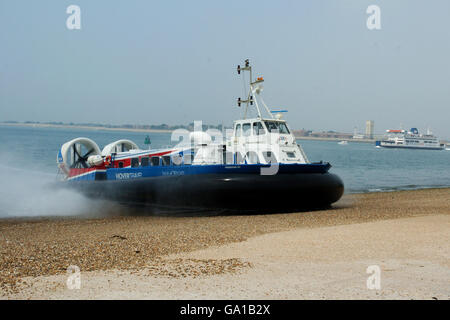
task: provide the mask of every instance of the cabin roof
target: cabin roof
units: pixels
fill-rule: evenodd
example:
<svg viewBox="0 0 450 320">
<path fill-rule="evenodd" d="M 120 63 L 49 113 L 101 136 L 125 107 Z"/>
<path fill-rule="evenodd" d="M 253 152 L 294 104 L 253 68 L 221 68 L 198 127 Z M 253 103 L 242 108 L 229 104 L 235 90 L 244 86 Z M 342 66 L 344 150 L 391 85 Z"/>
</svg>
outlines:
<svg viewBox="0 0 450 320">
<path fill-rule="evenodd" d="M 251 118 L 247 119 L 239 119 L 234 121 L 234 123 L 246 123 L 251 122 L 268 121 L 283 122 L 287 122 L 283 119 L 279 119 L 267 118 Z"/>
</svg>

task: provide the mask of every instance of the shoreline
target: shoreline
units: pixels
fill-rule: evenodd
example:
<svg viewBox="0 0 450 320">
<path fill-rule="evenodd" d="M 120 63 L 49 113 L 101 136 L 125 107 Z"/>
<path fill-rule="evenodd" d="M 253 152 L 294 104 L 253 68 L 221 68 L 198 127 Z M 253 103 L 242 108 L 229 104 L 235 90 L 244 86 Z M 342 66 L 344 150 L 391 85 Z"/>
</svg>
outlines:
<svg viewBox="0 0 450 320">
<path fill-rule="evenodd" d="M 375 143 L 376 139 L 364 139 L 342 138 L 322 137 L 313 137 L 301 136 L 295 135 L 296 140 L 300 140 L 319 141 L 335 141 L 333 142 L 345 141 L 343 140 L 353 143 L 353 142 L 360 143 L 366 143 L 371 144 Z"/>
<path fill-rule="evenodd" d="M 172 133 L 174 130 L 164 129 L 150 129 L 128 128 L 114 128 L 99 126 L 94 126 L 72 125 L 65 124 L 61 125 L 55 124 L 31 123 L 10 123 L 0 122 L 0 126 L 19 127 L 44 128 L 55 128 L 70 129 L 70 128 L 87 130 L 98 131 L 114 131 L 131 132 L 154 133 Z M 345 140 L 352 143 L 364 143 L 371 144 L 375 143 L 376 139 L 365 139 L 341 138 L 319 137 L 311 137 L 295 135 L 294 133 L 295 139 L 298 140 L 321 141 L 341 141 Z M 440 142 L 448 145 L 448 141 L 444 139 Z M 297 130 L 292 130 L 294 132 Z"/>
<path fill-rule="evenodd" d="M 349 191 L 345 190 L 343 195 L 353 195 L 362 194 L 383 193 L 397 192 L 408 191 L 433 190 L 436 189 L 449 189 L 450 185 L 435 185 L 431 186 L 419 186 L 409 187 L 411 186 L 387 187 L 380 188 L 365 190 L 353 190 Z"/>
<path fill-rule="evenodd" d="M 0 126 L 19 127 L 45 128 L 56 128 L 69 129 L 71 128 L 76 129 L 80 129 L 96 131 L 113 131 L 136 132 L 159 133 L 170 133 L 174 130 L 156 129 L 141 129 L 135 128 L 137 129 L 131 128 L 113 128 L 98 126 L 69 125 L 46 124 L 42 124 L 12 123 L 0 123 Z"/>
<path fill-rule="evenodd" d="M 450 186 L 432 186 L 428 187 L 423 187 L 411 189 L 404 189 L 400 188 L 366 191 L 344 192 L 342 198 L 332 205 L 330 209 L 322 209 L 301 211 L 301 212 L 334 210 L 340 207 L 347 202 L 348 198 L 352 198 L 354 196 L 358 197 L 366 195 L 386 194 L 386 195 L 390 194 L 415 192 L 426 191 L 434 191 L 448 190 L 450 195 Z M 61 216 L 53 215 L 29 216 L 21 216 L 0 216 L 0 224 L 5 221 L 16 222 L 30 222 L 42 220 L 50 221 L 55 220 L 83 220 L 101 218 L 105 218 L 104 214 L 99 217 L 92 216 L 92 217 L 80 215 L 65 215 Z M 184 218 L 189 217 L 195 218 L 196 217 L 215 217 L 221 215 L 211 214 L 213 215 L 202 214 L 197 216 L 181 215 L 177 216 L 176 212 L 172 215 L 169 213 L 148 215 L 148 217 Z M 296 212 L 290 213 L 265 213 L 262 215 L 272 215 L 295 214 Z M 122 217 L 124 216 L 115 212 L 109 217 L 112 218 Z M 132 216 L 140 211 L 138 209 L 128 216 Z M 257 213 L 253 214 L 245 214 L 244 216 L 260 215 Z M 126 211 L 126 206 L 118 208 L 119 211 L 125 209 Z M 231 216 L 240 216 L 238 213 L 236 214 L 231 214 Z M 449 202 L 449 210 L 450 208 L 450 200 Z"/>
<path fill-rule="evenodd" d="M 346 275 L 345 270 L 360 267 L 370 260 L 363 253 L 372 246 L 384 250 L 390 246 L 382 242 L 384 237 L 390 237 L 390 244 L 404 242 L 410 245 L 398 249 L 393 256 L 379 256 L 380 264 L 390 270 L 392 263 L 425 265 L 425 269 L 420 269 L 428 280 L 426 298 L 434 290 L 432 285 L 447 278 L 450 267 L 440 263 L 436 257 L 450 255 L 447 225 L 450 221 L 450 188 L 346 195 L 330 209 L 285 214 L 181 217 L 159 216 L 131 216 L 126 214 L 109 217 L 43 217 L 31 219 L 23 218 L 0 220 L 0 247 L 2 251 L 0 258 L 0 299 L 31 298 L 57 299 L 62 298 L 152 298 L 169 295 L 168 299 L 186 298 L 190 294 L 195 298 L 218 297 L 216 293 L 206 289 L 218 281 L 228 288 L 222 293 L 229 298 L 262 298 L 262 292 L 251 284 L 259 278 L 270 293 L 267 298 L 308 298 L 303 291 L 296 292 L 292 287 L 286 291 L 274 283 L 261 280 L 271 274 L 284 275 L 294 270 L 306 270 L 310 275 L 311 292 L 334 298 L 362 298 L 366 292 L 358 290 L 350 294 L 337 290 L 331 295 L 325 293 L 320 279 L 334 273 L 337 283 Z M 66 270 L 69 265 L 79 266 L 87 282 L 85 291 L 74 292 L 65 288 Z M 335 245 L 342 258 L 348 256 L 350 260 L 331 260 L 325 265 L 319 261 L 327 255 L 308 256 L 322 247 L 333 252 Z M 303 248 L 297 261 L 292 258 L 300 252 L 280 256 L 276 264 L 268 264 L 250 252 L 255 250 L 264 256 L 278 255 L 293 248 Z M 186 293 L 164 289 L 178 284 L 191 288 Z M 161 284 L 150 291 L 138 284 L 143 281 Z M 428 227 L 435 242 L 428 241 L 425 234 L 414 230 Z M 436 285 L 436 295 L 443 299 L 446 288 Z M 341 241 L 353 233 L 359 242 Z M 359 244 L 360 256 L 353 256 L 355 242 Z M 316 261 L 319 274 L 306 264 Z M 408 249 L 417 246 L 417 254 L 410 257 Z M 402 274 L 413 277 L 415 268 Z M 397 298 L 390 293 L 386 293 L 386 298 Z M 392 224 L 393 229 L 383 236 Z M 329 244 L 321 243 L 328 237 Z M 292 279 L 283 282 L 288 286 Z M 432 249 L 425 247 L 432 244 Z M 417 298 L 422 296 L 413 294 Z"/>
<path fill-rule="evenodd" d="M 87 126 L 81 125 L 55 124 L 33 123 L 9 123 L 1 122 L 0 126 L 25 127 L 42 128 L 61 128 L 68 129 L 72 128 L 77 129 L 83 129 L 97 131 L 105 130 L 106 131 L 111 131 L 118 130 L 116 131 L 135 132 L 162 133 L 170 133 L 174 130 L 156 129 L 149 129 L 127 128 L 112 128 L 104 126 Z M 333 141 L 337 141 L 346 140 L 350 142 L 369 143 L 374 143 L 376 139 L 347 139 L 320 137 L 313 137 L 299 136 L 294 133 L 295 139 L 300 140 Z"/>
</svg>

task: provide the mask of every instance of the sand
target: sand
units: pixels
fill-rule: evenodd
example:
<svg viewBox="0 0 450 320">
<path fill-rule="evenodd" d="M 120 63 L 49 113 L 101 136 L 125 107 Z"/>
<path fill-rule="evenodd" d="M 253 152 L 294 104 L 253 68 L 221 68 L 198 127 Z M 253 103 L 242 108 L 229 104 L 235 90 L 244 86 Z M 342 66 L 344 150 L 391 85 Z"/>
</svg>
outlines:
<svg viewBox="0 0 450 320">
<path fill-rule="evenodd" d="M 271 215 L 204 217 L 120 217 L 96 219 L 9 219 L 0 221 L 1 266 L 0 297 L 11 299 L 286 299 L 450 299 L 450 189 L 431 189 L 427 190 L 348 195 L 331 210 Z M 71 264 L 81 268 L 81 289 L 68 290 L 66 269 Z M 368 290 L 366 283 L 368 276 L 365 269 L 372 265 L 380 266 L 381 289 Z"/>
</svg>

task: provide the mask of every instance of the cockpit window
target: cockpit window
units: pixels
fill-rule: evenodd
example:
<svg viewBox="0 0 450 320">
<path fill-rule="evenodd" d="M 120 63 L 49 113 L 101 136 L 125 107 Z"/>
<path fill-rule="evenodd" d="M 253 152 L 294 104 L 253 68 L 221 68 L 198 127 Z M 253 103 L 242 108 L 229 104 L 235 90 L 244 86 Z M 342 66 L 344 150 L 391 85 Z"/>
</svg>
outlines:
<svg viewBox="0 0 450 320">
<path fill-rule="evenodd" d="M 265 130 L 261 122 L 254 122 L 253 125 L 253 135 L 261 135 L 265 134 Z"/>
<path fill-rule="evenodd" d="M 274 132 L 278 131 L 278 127 L 276 123 L 277 122 L 272 122 L 266 121 L 265 123 L 267 128 L 269 132 Z"/>
<path fill-rule="evenodd" d="M 274 132 L 274 133 L 278 131 L 281 134 L 288 134 L 290 133 L 289 130 L 284 122 L 270 121 L 265 121 L 266 126 L 269 132 Z"/>
<path fill-rule="evenodd" d="M 288 128 L 286 124 L 284 122 L 280 122 L 279 125 L 280 133 L 284 134 L 288 134 L 290 133 Z"/>
<path fill-rule="evenodd" d="M 243 132 L 243 136 L 250 136 L 251 134 L 251 124 L 249 123 L 244 123 L 242 127 Z"/>
</svg>

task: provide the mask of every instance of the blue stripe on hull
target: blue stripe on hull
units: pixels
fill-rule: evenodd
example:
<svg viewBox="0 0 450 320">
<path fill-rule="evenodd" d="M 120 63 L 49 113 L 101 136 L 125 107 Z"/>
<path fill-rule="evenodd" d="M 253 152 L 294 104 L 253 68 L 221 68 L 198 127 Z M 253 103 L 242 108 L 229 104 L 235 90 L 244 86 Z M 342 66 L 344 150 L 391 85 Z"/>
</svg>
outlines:
<svg viewBox="0 0 450 320">
<path fill-rule="evenodd" d="M 254 164 L 230 165 L 221 165 L 203 165 L 155 166 L 128 168 L 110 168 L 106 170 L 106 175 L 98 172 L 75 178 L 69 181 L 90 180 L 129 180 L 149 177 L 168 176 L 183 176 L 188 175 L 211 174 L 260 174 L 263 168 L 269 169 L 270 165 Z M 331 165 L 327 163 L 314 163 L 312 164 L 279 164 L 277 174 L 302 173 L 327 173 Z M 102 178 L 99 178 L 101 174 L 103 174 Z"/>
</svg>

